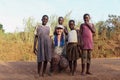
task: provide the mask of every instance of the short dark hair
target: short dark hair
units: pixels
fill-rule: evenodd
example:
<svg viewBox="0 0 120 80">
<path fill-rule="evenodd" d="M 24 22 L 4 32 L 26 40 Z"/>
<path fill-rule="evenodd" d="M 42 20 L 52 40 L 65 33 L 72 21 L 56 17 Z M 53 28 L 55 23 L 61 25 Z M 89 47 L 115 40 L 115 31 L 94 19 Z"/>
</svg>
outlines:
<svg viewBox="0 0 120 80">
<path fill-rule="evenodd" d="M 42 20 L 45 16 L 46 17 L 49 19 L 48 15 L 43 15 Z"/>
<path fill-rule="evenodd" d="M 63 18 L 61 19 L 65 19 L 61 16 L 59 17 L 58 18 L 58 19 Z"/>
<path fill-rule="evenodd" d="M 89 16 L 90 18 L 90 14 L 87 13 L 83 15 L 84 20 L 86 16 Z"/>
<path fill-rule="evenodd" d="M 73 20 L 69 20 L 69 25 L 71 21 L 72 22 L 75 23 L 75 21 Z"/>
</svg>

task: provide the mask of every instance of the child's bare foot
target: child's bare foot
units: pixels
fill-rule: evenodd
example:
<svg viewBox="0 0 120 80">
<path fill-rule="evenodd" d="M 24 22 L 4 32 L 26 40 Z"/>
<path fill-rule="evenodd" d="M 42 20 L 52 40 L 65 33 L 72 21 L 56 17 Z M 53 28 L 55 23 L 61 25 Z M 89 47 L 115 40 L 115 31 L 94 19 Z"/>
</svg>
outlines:
<svg viewBox="0 0 120 80">
<path fill-rule="evenodd" d="M 83 72 L 81 72 L 81 75 L 85 76 L 85 73 Z"/>
<path fill-rule="evenodd" d="M 70 74 L 72 71 L 72 69 L 70 69 Z"/>
<path fill-rule="evenodd" d="M 72 73 L 72 76 L 74 76 L 74 73 Z"/>
<path fill-rule="evenodd" d="M 70 76 L 73 76 L 73 73 L 71 71 Z"/>
<path fill-rule="evenodd" d="M 35 74 L 34 76 L 37 80 L 40 76 L 39 74 Z"/>
<path fill-rule="evenodd" d="M 76 72 L 72 72 L 72 76 L 75 76 L 76 74 Z"/>
<path fill-rule="evenodd" d="M 40 78 L 40 73 L 38 75 Z"/>
<path fill-rule="evenodd" d="M 52 72 L 48 72 L 48 76 L 52 76 L 54 74 Z"/>
<path fill-rule="evenodd" d="M 45 76 L 43 72 L 42 75 L 43 78 Z"/>
<path fill-rule="evenodd" d="M 86 74 L 91 75 L 93 74 L 89 72 L 85 72 L 87 73 Z"/>
</svg>

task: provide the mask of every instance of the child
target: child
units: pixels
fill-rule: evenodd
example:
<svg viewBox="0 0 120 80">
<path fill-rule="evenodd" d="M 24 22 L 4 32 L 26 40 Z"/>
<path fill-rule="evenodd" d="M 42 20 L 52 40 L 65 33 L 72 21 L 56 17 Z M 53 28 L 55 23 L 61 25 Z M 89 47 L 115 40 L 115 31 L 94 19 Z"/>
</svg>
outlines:
<svg viewBox="0 0 120 80">
<path fill-rule="evenodd" d="M 37 57 L 38 69 L 38 73 L 40 77 L 41 66 L 42 68 L 42 61 L 43 63 L 43 68 L 42 75 L 43 77 L 46 70 L 47 64 L 50 60 L 51 62 L 51 44 L 52 46 L 51 41 L 49 34 L 50 32 L 50 27 L 46 25 L 48 21 L 48 16 L 47 15 L 43 15 L 42 20 L 42 25 L 37 27 L 37 32 L 35 33 L 37 33 L 35 37 L 34 46 L 34 53 L 38 52 L 37 53 Z M 36 43 L 38 39 L 38 49 L 36 49 Z"/>
<path fill-rule="evenodd" d="M 69 65 L 70 71 L 72 74 L 73 76 L 74 74 L 74 73 L 76 70 L 77 64 L 77 60 L 79 57 L 79 52 L 77 44 L 78 45 L 77 33 L 74 27 L 75 25 L 75 21 L 74 20 L 70 20 L 69 23 L 69 27 L 71 30 L 68 34 L 68 40 L 67 51 L 66 55 L 67 53 L 67 58 L 69 62 Z"/>
<path fill-rule="evenodd" d="M 91 52 L 93 48 L 93 36 L 92 38 L 93 34 L 94 32 L 95 34 L 95 29 L 93 24 L 91 23 L 90 22 L 90 15 L 88 14 L 84 14 L 83 19 L 84 19 L 84 23 L 82 25 L 81 23 L 80 30 L 82 42 L 81 40 L 82 47 L 82 51 L 81 60 L 82 65 L 81 63 L 82 69 L 81 74 L 84 75 L 85 75 L 84 70 L 85 72 L 85 64 L 87 64 L 86 69 L 86 74 L 90 74 L 89 75 L 91 74 L 89 70 L 90 69 L 91 57 Z"/>
</svg>

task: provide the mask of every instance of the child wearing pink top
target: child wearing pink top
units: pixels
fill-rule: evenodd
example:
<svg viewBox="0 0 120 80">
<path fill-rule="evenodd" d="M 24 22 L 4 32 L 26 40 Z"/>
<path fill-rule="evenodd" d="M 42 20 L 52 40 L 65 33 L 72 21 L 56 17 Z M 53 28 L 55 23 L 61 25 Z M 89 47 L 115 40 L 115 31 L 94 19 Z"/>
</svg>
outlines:
<svg viewBox="0 0 120 80">
<path fill-rule="evenodd" d="M 80 30 L 81 38 L 81 42 L 82 46 L 81 44 L 82 51 L 81 60 L 82 66 L 81 64 L 82 68 L 81 74 L 84 75 L 85 73 L 85 64 L 86 66 L 86 74 L 90 74 L 89 75 L 91 74 L 89 70 L 90 68 L 91 56 L 91 52 L 93 48 L 93 33 L 95 33 L 95 29 L 93 24 L 91 23 L 90 22 L 90 15 L 88 14 L 84 14 L 83 19 L 84 19 L 84 23 L 80 25 Z"/>
</svg>

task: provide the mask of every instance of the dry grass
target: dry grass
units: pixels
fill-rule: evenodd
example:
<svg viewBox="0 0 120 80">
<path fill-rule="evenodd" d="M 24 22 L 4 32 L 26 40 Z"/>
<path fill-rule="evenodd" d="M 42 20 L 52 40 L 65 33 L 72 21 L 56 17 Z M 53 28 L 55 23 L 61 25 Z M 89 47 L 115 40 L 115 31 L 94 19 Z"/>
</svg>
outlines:
<svg viewBox="0 0 120 80">
<path fill-rule="evenodd" d="M 0 60 L 5 61 L 35 61 L 36 59 L 36 57 L 33 52 L 33 42 L 27 41 L 29 42 L 25 42 L 18 40 L 11 40 L 13 39 L 9 40 L 5 40 L 7 39 L 3 36 L 1 36 L 0 41 Z M 95 39 L 94 46 L 95 49 L 93 50 L 92 57 L 96 58 L 111 57 L 120 57 L 120 52 L 119 54 L 120 50 L 120 47 L 118 43 L 118 41 L 111 40 L 107 40 L 97 39 L 96 41 Z"/>
<path fill-rule="evenodd" d="M 36 27 L 32 25 L 36 22 L 33 21 L 35 20 L 31 18 L 27 18 L 29 19 L 25 21 L 26 30 L 24 32 L 16 33 L 10 34 L 12 33 L 7 34 L 0 32 L 0 60 L 5 61 L 35 61 L 36 59 L 36 57 L 33 52 L 33 44 L 34 28 Z M 113 30 L 113 31 L 108 30 L 104 25 L 103 27 L 104 22 L 100 23 L 96 24 L 96 25 L 97 30 L 95 35 L 94 33 L 94 49 L 92 55 L 92 57 L 96 58 L 111 57 L 120 57 L 120 25 L 119 27 L 120 22 L 116 20 L 117 24 L 115 23 L 113 23 L 114 21 L 112 23 L 115 25 L 115 26 Z M 58 23 L 56 22 L 57 17 L 55 16 L 54 16 L 50 18 L 52 29 L 54 29 L 54 26 Z M 69 26 L 67 25 L 70 18 L 70 16 L 71 12 L 69 13 L 65 16 L 65 22 L 64 22 L 67 27 Z M 78 22 L 76 25 L 80 25 Z M 101 31 L 101 33 L 100 34 L 98 33 Z M 109 36 L 106 34 L 110 34 Z M 99 31 L 100 28 L 101 30 L 100 31 Z M 114 17 L 112 18 L 114 19 Z"/>
<path fill-rule="evenodd" d="M 0 60 L 5 61 L 30 61 L 28 60 L 33 61 L 35 60 L 35 55 L 33 53 L 33 48 L 32 43 L 26 42 L 28 43 L 24 43 L 21 41 L 22 42 L 18 41 L 13 41 L 11 40 L 7 41 L 3 39 L 5 38 L 0 38 Z"/>
</svg>

